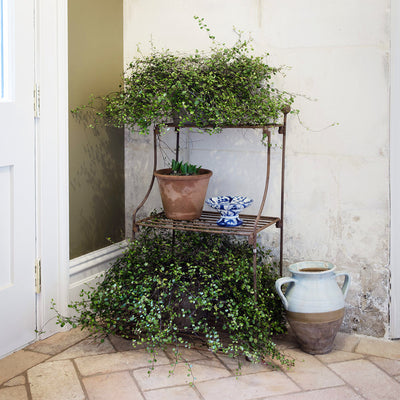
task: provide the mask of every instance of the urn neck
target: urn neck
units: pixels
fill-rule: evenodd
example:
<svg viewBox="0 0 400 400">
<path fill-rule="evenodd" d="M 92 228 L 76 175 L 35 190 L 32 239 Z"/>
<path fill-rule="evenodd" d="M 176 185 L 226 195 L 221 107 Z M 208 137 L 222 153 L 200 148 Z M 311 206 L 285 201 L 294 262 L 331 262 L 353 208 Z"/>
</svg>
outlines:
<svg viewBox="0 0 400 400">
<path fill-rule="evenodd" d="M 329 276 L 334 275 L 334 271 L 336 268 L 332 263 L 323 261 L 303 261 L 305 262 L 300 262 L 293 264 L 289 266 L 289 270 L 294 276 L 301 277 L 307 277 L 311 278 L 316 277 L 321 278 L 325 276 Z"/>
</svg>

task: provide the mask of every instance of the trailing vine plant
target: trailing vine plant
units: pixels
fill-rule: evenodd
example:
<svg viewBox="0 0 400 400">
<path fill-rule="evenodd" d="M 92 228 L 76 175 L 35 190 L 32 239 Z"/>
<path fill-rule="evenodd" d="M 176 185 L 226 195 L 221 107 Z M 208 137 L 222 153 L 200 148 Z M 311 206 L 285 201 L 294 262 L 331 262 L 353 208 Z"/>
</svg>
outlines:
<svg viewBox="0 0 400 400">
<path fill-rule="evenodd" d="M 266 61 L 267 54 L 263 56 L 256 56 L 251 45 L 251 38 L 244 38 L 242 32 L 234 30 L 238 36 L 236 42 L 230 47 L 217 42 L 202 18 L 195 17 L 201 30 L 206 30 L 211 41 L 210 51 L 206 52 L 197 50 L 192 54 L 184 54 L 174 53 L 169 50 L 158 50 L 153 46 L 150 54 L 146 55 L 142 54 L 133 59 L 126 70 L 118 91 L 99 98 L 92 97 L 88 105 L 79 107 L 71 112 L 76 113 L 89 109 L 95 109 L 95 122 L 118 127 L 126 127 L 143 134 L 148 133 L 151 124 L 163 125 L 172 122 L 180 126 L 190 125 L 207 129 L 210 133 L 219 132 L 223 126 L 260 125 L 277 122 L 282 115 L 282 109 L 291 105 L 294 100 L 294 96 L 286 92 L 278 90 L 273 83 L 274 76 L 281 72 L 281 68 L 272 67 Z"/>
<path fill-rule="evenodd" d="M 286 331 L 282 304 L 274 289 L 277 273 L 272 265 L 264 263 L 268 252 L 259 247 L 257 274 L 258 300 L 254 299 L 252 260 L 252 250 L 246 242 L 236 240 L 229 236 L 200 233 L 176 232 L 174 238 L 169 231 L 153 231 L 149 229 L 143 232 L 139 238 L 131 242 L 125 252 L 105 274 L 104 280 L 95 287 L 81 292 L 81 299 L 69 305 L 73 312 L 73 317 L 58 315 L 58 324 L 86 327 L 94 334 L 117 335 L 131 340 L 134 347 L 140 344 L 145 344 L 153 364 L 156 359 L 157 352 L 169 345 L 173 345 L 177 363 L 180 359 L 180 351 L 183 347 L 190 348 L 195 340 L 201 340 L 210 351 L 223 353 L 232 357 L 245 356 L 255 362 L 277 362 L 286 367 L 294 363 L 282 354 L 273 342 L 273 336 Z"/>
</svg>

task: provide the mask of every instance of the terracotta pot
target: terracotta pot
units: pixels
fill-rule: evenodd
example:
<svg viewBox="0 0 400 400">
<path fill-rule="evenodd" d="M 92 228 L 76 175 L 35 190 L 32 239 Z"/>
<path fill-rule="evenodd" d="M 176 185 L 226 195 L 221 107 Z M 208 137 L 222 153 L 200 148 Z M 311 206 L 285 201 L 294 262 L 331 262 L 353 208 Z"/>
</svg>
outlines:
<svg viewBox="0 0 400 400">
<path fill-rule="evenodd" d="M 303 351 L 312 354 L 322 354 L 330 352 L 333 347 L 333 342 L 340 327 L 344 316 L 344 300 L 350 284 L 350 275 L 344 272 L 340 273 L 334 272 L 335 266 L 329 262 L 315 261 L 305 261 L 290 265 L 288 270 L 292 273 L 292 277 L 284 277 L 277 280 L 275 286 L 285 308 L 288 321 Z M 335 277 L 343 275 L 345 278 L 343 288 L 339 287 Z M 284 295 L 281 288 L 284 284 L 289 284 Z"/>
<path fill-rule="evenodd" d="M 185 176 L 174 175 L 170 175 L 171 169 L 165 169 L 157 170 L 154 174 L 158 181 L 158 183 L 164 211 L 167 217 L 174 220 L 193 220 L 200 217 L 203 208 L 208 186 L 209 180 L 213 172 L 206 169 L 200 169 L 198 174 Z"/>
</svg>

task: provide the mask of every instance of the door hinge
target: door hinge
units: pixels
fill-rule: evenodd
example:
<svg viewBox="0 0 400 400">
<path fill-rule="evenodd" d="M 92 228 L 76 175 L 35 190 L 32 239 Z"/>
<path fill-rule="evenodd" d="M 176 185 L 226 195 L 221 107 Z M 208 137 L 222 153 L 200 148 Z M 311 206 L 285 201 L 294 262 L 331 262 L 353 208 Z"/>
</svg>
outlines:
<svg viewBox="0 0 400 400">
<path fill-rule="evenodd" d="M 40 89 L 38 84 L 35 84 L 34 87 L 34 117 L 36 118 L 40 118 Z"/>
<path fill-rule="evenodd" d="M 41 261 L 40 259 L 36 259 L 35 264 L 35 291 L 37 294 L 41 293 Z"/>
</svg>

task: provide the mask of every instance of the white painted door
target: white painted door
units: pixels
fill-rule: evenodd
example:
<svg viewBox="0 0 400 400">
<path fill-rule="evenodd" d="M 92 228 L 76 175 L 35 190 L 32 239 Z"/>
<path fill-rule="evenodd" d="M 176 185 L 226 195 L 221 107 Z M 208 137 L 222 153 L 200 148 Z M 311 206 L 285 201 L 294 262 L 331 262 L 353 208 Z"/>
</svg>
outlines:
<svg viewBox="0 0 400 400">
<path fill-rule="evenodd" d="M 2 78 L 0 108 L 0 357 L 26 344 L 34 339 L 36 326 L 34 270 L 35 256 L 35 138 L 33 104 L 34 68 L 34 0 L 0 0 L 3 10 L 0 26 L 3 32 L 2 41 Z"/>
</svg>

